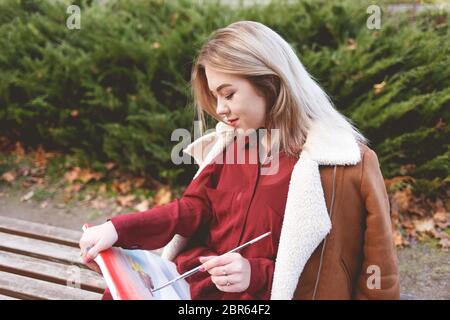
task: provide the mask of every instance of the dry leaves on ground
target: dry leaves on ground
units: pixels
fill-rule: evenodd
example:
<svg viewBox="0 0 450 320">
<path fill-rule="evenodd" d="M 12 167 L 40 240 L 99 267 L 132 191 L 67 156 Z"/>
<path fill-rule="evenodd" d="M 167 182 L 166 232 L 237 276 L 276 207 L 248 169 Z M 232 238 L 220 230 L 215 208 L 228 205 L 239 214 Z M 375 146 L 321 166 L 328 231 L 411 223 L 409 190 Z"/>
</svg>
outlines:
<svg viewBox="0 0 450 320">
<path fill-rule="evenodd" d="M 450 236 L 444 231 L 450 227 L 450 213 L 441 199 L 437 199 L 433 201 L 424 198 L 423 195 L 415 195 L 412 189 L 415 181 L 412 177 L 405 176 L 385 180 L 388 190 L 401 182 L 405 186 L 390 193 L 390 203 L 394 233 L 394 241 L 397 247 L 408 246 L 411 242 L 423 240 L 429 237 L 435 238 L 439 240 L 439 246 L 446 251 L 450 248 Z"/>
</svg>

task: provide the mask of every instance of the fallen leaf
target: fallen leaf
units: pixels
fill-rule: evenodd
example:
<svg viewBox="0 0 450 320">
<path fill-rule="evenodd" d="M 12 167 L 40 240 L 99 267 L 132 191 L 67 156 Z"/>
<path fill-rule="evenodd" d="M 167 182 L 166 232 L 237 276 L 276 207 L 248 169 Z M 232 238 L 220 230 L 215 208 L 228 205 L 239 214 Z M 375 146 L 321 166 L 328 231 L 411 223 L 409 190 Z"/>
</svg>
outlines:
<svg viewBox="0 0 450 320">
<path fill-rule="evenodd" d="M 439 242 L 439 244 L 444 251 L 448 251 L 448 250 L 450 247 L 450 239 L 448 238 L 441 238 Z"/>
<path fill-rule="evenodd" d="M 146 211 L 148 210 L 150 205 L 150 201 L 146 200 L 143 200 L 143 201 L 139 203 L 139 204 L 134 207 L 137 210 L 143 212 L 141 211 Z"/>
<path fill-rule="evenodd" d="M 29 175 L 30 173 L 30 168 L 26 166 L 22 166 L 19 170 L 19 173 L 17 173 L 21 176 L 24 176 L 25 177 Z"/>
<path fill-rule="evenodd" d="M 2 178 L 2 180 L 7 181 L 5 182 L 11 183 L 16 179 L 17 175 L 17 173 L 13 170 L 3 173 Z"/>
<path fill-rule="evenodd" d="M 434 221 L 437 223 L 445 223 L 449 220 L 448 219 L 446 212 L 442 211 L 438 211 L 440 212 L 436 212 L 433 216 Z"/>
<path fill-rule="evenodd" d="M 410 174 L 415 171 L 416 167 L 416 165 L 414 164 L 405 164 L 400 166 L 400 170 L 399 170 L 401 174 Z"/>
<path fill-rule="evenodd" d="M 29 177 L 27 180 L 31 182 L 31 183 L 36 185 L 39 186 L 43 186 L 45 181 L 45 179 L 40 177 Z"/>
<path fill-rule="evenodd" d="M 31 191 L 29 192 L 23 196 L 21 197 L 20 201 L 27 201 L 31 199 L 34 195 L 34 191 Z"/>
<path fill-rule="evenodd" d="M 95 172 L 89 169 L 83 169 L 79 174 L 78 179 L 82 181 L 84 183 L 86 183 L 92 180 L 96 180 L 96 181 L 100 180 L 103 176 L 103 174 L 98 172 Z"/>
<path fill-rule="evenodd" d="M 440 130 L 442 130 L 446 128 L 446 123 L 441 119 L 443 118 L 439 118 L 438 122 L 435 126 L 434 128 Z"/>
<path fill-rule="evenodd" d="M 36 167 L 41 168 L 45 168 L 47 164 L 47 157 L 45 151 L 42 146 L 43 145 L 39 145 L 35 155 L 35 163 Z"/>
<path fill-rule="evenodd" d="M 106 184 L 103 184 L 99 187 L 98 192 L 101 194 L 103 194 L 107 192 L 107 188 Z"/>
<path fill-rule="evenodd" d="M 351 50 L 350 51 L 357 49 L 357 44 L 356 40 L 352 38 L 348 38 L 347 41 L 347 50 Z"/>
<path fill-rule="evenodd" d="M 111 170 L 113 167 L 114 169 L 115 163 L 111 162 L 109 162 L 105 164 L 105 167 L 109 170 Z"/>
<path fill-rule="evenodd" d="M 398 184 L 402 183 L 409 184 L 411 185 L 415 183 L 415 179 L 413 177 L 407 176 L 397 176 L 390 179 L 386 179 L 384 180 L 385 184 L 388 189 L 397 185 Z"/>
<path fill-rule="evenodd" d="M 25 151 L 21 143 L 22 142 L 16 142 L 14 153 L 17 156 L 18 160 L 22 159 L 25 155 Z"/>
<path fill-rule="evenodd" d="M 30 169 L 30 175 L 34 177 L 43 176 L 44 176 L 45 172 L 42 168 L 37 168 L 35 167 Z"/>
<path fill-rule="evenodd" d="M 404 239 L 401 233 L 397 230 L 395 230 L 393 235 L 394 243 L 396 247 L 402 247 L 404 244 Z"/>
<path fill-rule="evenodd" d="M 64 200 L 65 202 L 69 202 L 72 198 L 74 194 L 78 192 L 82 189 L 83 185 L 79 183 L 75 183 L 66 187 L 64 190 Z"/>
<path fill-rule="evenodd" d="M 96 199 L 92 201 L 91 202 L 90 206 L 96 209 L 104 209 L 108 207 L 106 206 L 108 206 L 106 201 L 98 199 Z"/>
<path fill-rule="evenodd" d="M 85 203 L 90 201 L 93 197 L 91 194 L 88 194 L 84 197 L 83 202 Z"/>
<path fill-rule="evenodd" d="M 117 197 L 117 203 L 122 207 L 130 207 L 135 199 L 136 198 L 135 195 L 124 195 L 126 196 L 121 196 Z"/>
<path fill-rule="evenodd" d="M 386 84 L 386 82 L 384 81 L 378 84 L 376 84 L 372 87 L 374 87 L 375 96 L 376 95 L 380 94 L 383 90 Z"/>
<path fill-rule="evenodd" d="M 24 180 L 23 182 L 22 180 L 21 186 L 23 189 L 27 189 L 31 187 L 33 184 L 32 182 L 28 180 Z"/>
<path fill-rule="evenodd" d="M 414 221 L 415 228 L 417 232 L 425 233 L 428 232 L 432 232 L 436 229 L 434 227 L 434 223 L 433 219 L 423 219 L 425 220 L 420 220 Z"/>
<path fill-rule="evenodd" d="M 136 178 L 133 182 L 134 189 L 135 188 L 140 188 L 144 185 L 145 181 L 145 179 L 143 178 Z"/>
<path fill-rule="evenodd" d="M 69 171 L 64 174 L 64 178 L 70 183 L 72 183 L 76 180 L 77 180 L 79 175 L 81 171 L 81 168 L 77 167 L 75 167 L 70 171 Z"/>
<path fill-rule="evenodd" d="M 66 172 L 64 176 L 66 180 L 70 183 L 72 183 L 77 180 L 79 180 L 84 183 L 87 183 L 92 180 L 99 180 L 105 176 L 101 173 L 92 171 L 93 170 L 87 169 L 82 169 L 79 167 L 75 167 L 70 171 Z"/>
<path fill-rule="evenodd" d="M 170 202 L 172 194 L 170 188 L 167 186 L 162 186 L 157 192 L 154 198 L 154 201 L 155 205 L 162 205 Z"/>
<path fill-rule="evenodd" d="M 129 181 L 121 182 L 117 180 L 114 180 L 112 186 L 113 190 L 121 194 L 127 194 L 131 189 L 131 182 Z"/>
<path fill-rule="evenodd" d="M 394 194 L 392 198 L 395 203 L 398 207 L 400 212 L 402 212 L 407 211 L 410 206 L 410 205 L 412 198 L 412 192 L 411 188 L 406 188 L 403 190 L 397 190 Z"/>
</svg>

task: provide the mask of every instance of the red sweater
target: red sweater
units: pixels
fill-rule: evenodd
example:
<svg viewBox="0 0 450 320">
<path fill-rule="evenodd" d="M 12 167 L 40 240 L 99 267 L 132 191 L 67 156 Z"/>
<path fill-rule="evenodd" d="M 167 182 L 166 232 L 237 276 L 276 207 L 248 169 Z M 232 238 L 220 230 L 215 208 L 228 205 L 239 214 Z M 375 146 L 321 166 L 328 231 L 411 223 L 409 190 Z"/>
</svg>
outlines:
<svg viewBox="0 0 450 320">
<path fill-rule="evenodd" d="M 199 266 L 199 256 L 220 255 L 268 231 L 272 231 L 271 235 L 243 249 L 239 253 L 249 261 L 251 266 L 251 278 L 249 287 L 245 292 L 229 293 L 220 291 L 211 280 L 209 272 L 199 272 L 185 279 L 190 283 L 191 299 L 270 299 L 273 275 L 291 173 L 298 158 L 290 157 L 280 151 L 278 171 L 272 175 L 261 174 L 261 169 L 272 165 L 269 161 L 259 166 L 249 162 L 249 151 L 257 145 L 251 146 L 246 138 L 244 164 L 225 164 L 226 151 L 220 155 L 224 160 L 222 164 L 214 163 L 207 165 L 202 171 L 188 186 L 181 198 L 164 205 L 157 206 L 147 211 L 122 215 L 111 219 L 117 231 L 119 237 L 116 245 L 124 248 L 153 250 L 165 246 L 176 233 L 192 239 L 174 261 L 180 274 Z M 234 141 L 233 146 L 236 160 L 238 144 Z"/>
</svg>

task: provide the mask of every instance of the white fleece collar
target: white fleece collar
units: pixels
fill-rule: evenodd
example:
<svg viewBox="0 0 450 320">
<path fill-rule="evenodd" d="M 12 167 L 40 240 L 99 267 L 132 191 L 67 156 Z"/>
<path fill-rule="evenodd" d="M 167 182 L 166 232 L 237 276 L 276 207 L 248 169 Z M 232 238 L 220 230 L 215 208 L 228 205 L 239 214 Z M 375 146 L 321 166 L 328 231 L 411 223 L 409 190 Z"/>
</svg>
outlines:
<svg viewBox="0 0 450 320">
<path fill-rule="evenodd" d="M 271 299 L 292 299 L 300 277 L 305 265 L 313 252 L 331 230 L 331 222 L 326 206 L 325 199 L 320 177 L 319 165 L 356 165 L 361 159 L 360 150 L 356 140 L 351 133 L 343 129 L 327 128 L 324 124 L 317 122 L 312 124 L 299 158 L 293 169 L 289 186 L 285 212 L 281 232 L 272 286 Z M 200 173 L 203 168 L 222 152 L 224 147 L 233 141 L 233 134 L 229 134 L 235 129 L 231 126 L 221 122 L 216 125 L 216 131 L 201 137 L 182 150 L 193 157 L 200 166 L 194 178 Z M 186 244 L 188 239 L 176 235 L 164 249 L 162 257 L 173 260 Z"/>
</svg>

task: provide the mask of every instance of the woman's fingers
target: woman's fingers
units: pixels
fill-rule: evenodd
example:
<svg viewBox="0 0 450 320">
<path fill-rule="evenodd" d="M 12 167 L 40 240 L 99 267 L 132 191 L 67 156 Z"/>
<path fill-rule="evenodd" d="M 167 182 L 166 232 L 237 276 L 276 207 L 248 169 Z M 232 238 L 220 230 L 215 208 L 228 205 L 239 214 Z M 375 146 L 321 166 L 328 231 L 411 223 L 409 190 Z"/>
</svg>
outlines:
<svg viewBox="0 0 450 320">
<path fill-rule="evenodd" d="M 94 260 L 97 256 L 99 252 L 103 251 L 103 249 L 101 241 L 100 241 L 91 248 L 87 248 L 87 257 L 92 260 Z"/>
<path fill-rule="evenodd" d="M 223 266 L 232 263 L 232 262 L 241 258 L 241 255 L 237 253 L 231 253 L 219 256 L 200 257 L 200 261 L 203 265 L 203 266 L 207 271 L 215 267 Z"/>
<path fill-rule="evenodd" d="M 95 240 L 91 232 L 88 232 L 91 230 L 88 230 L 84 232 L 79 242 L 79 246 L 82 253 L 85 254 L 89 251 L 89 249 L 93 247 L 96 243 L 96 238 Z"/>
<path fill-rule="evenodd" d="M 239 283 L 242 281 L 242 277 L 240 275 L 236 274 L 231 274 L 233 275 L 221 276 L 211 276 L 211 279 L 213 283 L 217 286 L 227 286 L 227 284 L 231 284 L 230 285 Z"/>
<path fill-rule="evenodd" d="M 87 267 L 96 272 L 102 274 L 100 269 L 97 263 L 86 254 L 86 252 L 82 253 L 82 255 L 81 255 L 83 262 Z"/>
<path fill-rule="evenodd" d="M 102 273 L 98 265 L 95 261 L 92 261 L 85 264 L 92 270 L 100 274 L 102 274 Z"/>
<path fill-rule="evenodd" d="M 225 292 L 241 292 L 246 290 L 250 283 L 251 269 L 249 261 L 243 257 L 238 253 L 231 253 L 220 256 L 210 257 L 201 257 L 200 260 L 205 271 L 208 271 L 211 275 L 211 279 L 218 289 Z"/>
<path fill-rule="evenodd" d="M 213 276 L 220 276 L 229 275 L 241 272 L 242 270 L 239 269 L 237 263 L 235 262 L 233 262 L 226 265 L 217 266 L 210 269 L 207 271 Z"/>
<path fill-rule="evenodd" d="M 101 225 L 92 227 L 85 230 L 79 242 L 80 249 L 87 252 L 91 259 L 95 258 L 99 252 L 107 249 L 113 246 L 118 239 L 118 235 L 112 222 L 109 221 Z"/>
</svg>

